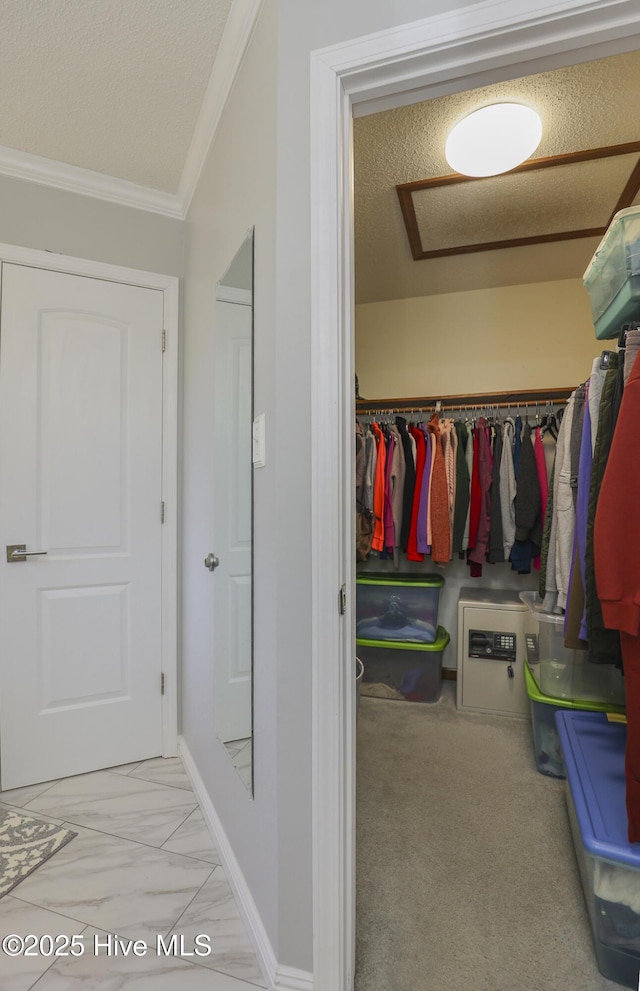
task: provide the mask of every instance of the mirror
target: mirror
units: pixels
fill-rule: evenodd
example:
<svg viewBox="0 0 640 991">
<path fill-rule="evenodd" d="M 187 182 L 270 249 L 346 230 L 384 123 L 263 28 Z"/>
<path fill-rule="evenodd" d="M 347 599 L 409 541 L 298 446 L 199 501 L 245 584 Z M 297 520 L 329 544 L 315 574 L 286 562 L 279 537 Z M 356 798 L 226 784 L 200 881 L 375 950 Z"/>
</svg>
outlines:
<svg viewBox="0 0 640 991">
<path fill-rule="evenodd" d="M 214 334 L 214 429 L 213 433 L 215 554 L 206 566 L 214 570 L 214 714 L 216 734 L 228 753 L 249 794 L 253 795 L 252 633 L 253 621 L 252 569 L 253 491 L 252 440 L 253 402 L 253 278 L 254 236 L 252 228 L 216 287 Z"/>
</svg>

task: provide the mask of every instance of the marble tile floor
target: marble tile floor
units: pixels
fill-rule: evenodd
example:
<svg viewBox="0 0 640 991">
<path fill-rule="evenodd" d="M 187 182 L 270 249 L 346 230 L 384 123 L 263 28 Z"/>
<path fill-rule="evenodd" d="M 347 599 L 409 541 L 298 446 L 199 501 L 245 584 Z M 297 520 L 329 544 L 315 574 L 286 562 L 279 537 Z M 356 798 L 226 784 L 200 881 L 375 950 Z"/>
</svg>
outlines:
<svg viewBox="0 0 640 991">
<path fill-rule="evenodd" d="M 175 991 L 251 991 L 267 987 L 237 909 L 223 867 L 179 758 L 159 758 L 0 793 L 0 805 L 18 807 L 31 816 L 58 821 L 78 833 L 75 838 L 0 900 L 0 937 L 51 936 L 64 955 L 53 956 L 48 940 L 42 940 L 35 955 L 11 956 L 0 947 L 0 988 L 4 991 L 94 991 Z"/>
</svg>

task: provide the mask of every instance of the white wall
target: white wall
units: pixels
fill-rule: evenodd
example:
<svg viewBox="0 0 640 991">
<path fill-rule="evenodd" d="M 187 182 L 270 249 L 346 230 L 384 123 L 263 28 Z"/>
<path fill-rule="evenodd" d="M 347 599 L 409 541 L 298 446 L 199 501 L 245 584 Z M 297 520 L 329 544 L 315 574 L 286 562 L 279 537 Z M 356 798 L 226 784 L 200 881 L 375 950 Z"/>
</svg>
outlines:
<svg viewBox="0 0 640 991">
<path fill-rule="evenodd" d="M 311 584 L 309 511 L 313 481 L 310 473 L 309 434 L 323 425 L 310 422 L 310 290 L 309 81 L 310 53 L 314 50 L 465 5 L 446 0 L 362 0 L 279 0 L 278 65 L 278 170 L 277 261 L 276 406 L 280 428 L 276 442 L 278 463 L 278 498 L 272 522 L 277 534 L 277 562 L 273 561 L 278 600 L 277 637 L 279 680 L 278 700 L 279 822 L 278 836 L 279 858 L 280 961 L 310 971 L 312 964 L 312 896 L 311 877 L 312 831 L 310 781 L 311 757 L 311 663 L 310 658 Z"/>
<path fill-rule="evenodd" d="M 361 396 L 379 398 L 460 395 L 468 393 L 574 386 L 588 378 L 592 360 L 606 345 L 596 342 L 588 296 L 581 279 L 476 290 L 358 305 L 356 309 L 356 364 Z"/>
<path fill-rule="evenodd" d="M 277 479 L 277 460 L 275 454 L 275 272 L 276 0 L 266 0 L 199 182 L 187 218 L 187 231 L 184 309 L 183 587 L 182 606 L 182 709 L 181 730 L 228 837 L 274 949 L 278 956 L 278 764 L 276 751 L 278 666 L 275 632 L 277 587 L 273 579 L 280 563 L 273 521 Z M 255 411 L 266 413 L 266 467 L 255 471 L 254 565 L 255 569 L 254 691 L 255 797 L 252 802 L 214 731 L 213 600 L 216 576 L 203 568 L 203 558 L 218 546 L 212 505 L 214 474 L 226 468 L 213 462 L 212 432 L 226 427 L 214 422 L 215 286 L 243 241 L 249 228 L 255 225 Z"/>
<path fill-rule="evenodd" d="M 309 100 L 310 54 L 315 50 L 428 16 L 471 5 L 455 0 L 337 0 L 266 0 L 265 9 L 189 215 L 186 277 L 185 358 L 183 729 L 232 842 L 281 964 L 310 972 L 313 964 L 311 737 L 311 614 L 310 509 L 313 480 L 310 469 L 309 436 L 323 424 L 310 421 L 310 267 Z M 245 227 L 256 223 L 257 409 L 267 413 L 267 467 L 256 473 L 256 799 L 251 805 L 215 741 L 211 721 L 209 588 L 201 560 L 215 538 L 210 506 L 213 467 L 205 456 L 213 406 L 208 394 L 214 281 L 240 242 Z M 274 36 L 274 12 L 277 3 L 277 40 Z M 274 79 L 278 98 L 273 105 Z"/>
<path fill-rule="evenodd" d="M 1 222 L 0 239 L 5 243 L 44 250 L 158 273 L 181 276 L 184 269 L 184 222 L 139 209 L 113 204 L 87 196 L 0 176 L 0 212 Z"/>
</svg>

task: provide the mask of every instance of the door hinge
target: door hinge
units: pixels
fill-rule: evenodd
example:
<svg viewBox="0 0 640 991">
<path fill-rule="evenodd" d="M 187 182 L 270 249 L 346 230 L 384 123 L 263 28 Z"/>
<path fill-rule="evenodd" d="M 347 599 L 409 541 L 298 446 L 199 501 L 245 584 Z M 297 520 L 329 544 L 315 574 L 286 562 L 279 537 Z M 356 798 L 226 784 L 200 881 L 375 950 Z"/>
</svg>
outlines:
<svg viewBox="0 0 640 991">
<path fill-rule="evenodd" d="M 161 695 L 165 695 L 165 676 L 164 672 L 162 673 L 161 674 Z"/>
<path fill-rule="evenodd" d="M 166 352 L 166 330 L 163 329 L 162 334 L 162 352 Z"/>
<path fill-rule="evenodd" d="M 164 524 L 165 520 L 165 502 L 161 500 L 160 519 L 161 524 Z"/>
<path fill-rule="evenodd" d="M 344 583 L 340 588 L 338 593 L 339 611 L 340 615 L 344 615 L 346 611 L 346 586 Z"/>
</svg>

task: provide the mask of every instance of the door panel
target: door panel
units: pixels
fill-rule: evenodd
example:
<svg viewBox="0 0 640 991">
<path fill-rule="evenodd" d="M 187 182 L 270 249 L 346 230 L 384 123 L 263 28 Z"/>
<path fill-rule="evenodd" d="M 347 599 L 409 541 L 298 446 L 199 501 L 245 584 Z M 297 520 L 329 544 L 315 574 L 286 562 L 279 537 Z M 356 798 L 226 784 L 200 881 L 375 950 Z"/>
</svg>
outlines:
<svg viewBox="0 0 640 991">
<path fill-rule="evenodd" d="M 216 303 L 217 327 L 215 342 L 215 419 L 214 462 L 219 468 L 215 475 L 214 501 L 216 524 L 215 544 L 220 563 L 215 576 L 214 622 L 214 648 L 216 680 L 215 716 L 217 736 L 224 742 L 249 738 L 252 732 L 251 691 L 252 662 L 251 653 L 251 492 L 251 347 L 252 312 L 250 306 L 218 299 Z"/>
<path fill-rule="evenodd" d="M 4 789 L 158 755 L 161 751 L 161 603 L 162 333 L 163 294 L 156 290 L 13 265 L 3 265 L 0 335 L 0 515 L 3 557 L 0 567 L 0 728 L 2 785 Z M 8 564 L 3 546 L 18 543 L 47 554 Z"/>
</svg>

